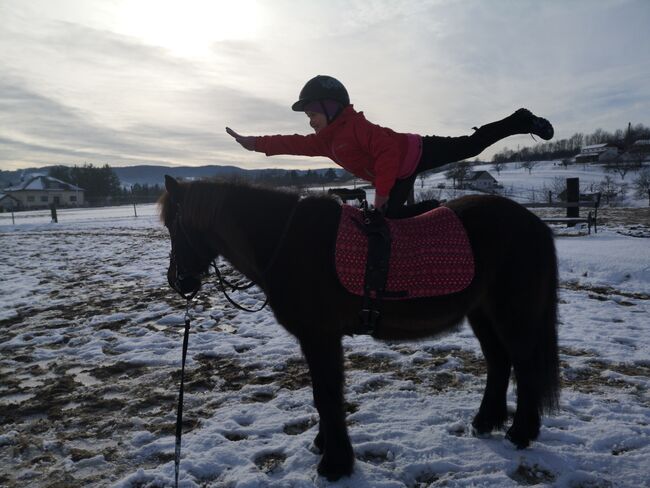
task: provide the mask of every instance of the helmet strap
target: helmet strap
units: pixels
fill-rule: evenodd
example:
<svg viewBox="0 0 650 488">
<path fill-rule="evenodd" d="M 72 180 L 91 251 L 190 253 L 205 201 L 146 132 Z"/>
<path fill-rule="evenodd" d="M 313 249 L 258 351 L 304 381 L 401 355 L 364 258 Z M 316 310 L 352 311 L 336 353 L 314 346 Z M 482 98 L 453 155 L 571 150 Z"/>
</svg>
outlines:
<svg viewBox="0 0 650 488">
<path fill-rule="evenodd" d="M 324 115 L 325 113 L 328 124 L 331 122 L 331 119 L 323 100 L 319 100 L 320 105 L 323 111 L 323 113 Z"/>
<path fill-rule="evenodd" d="M 330 123 L 340 114 L 344 107 L 340 103 L 339 106 L 334 114 L 330 115 L 325 105 L 323 100 L 321 99 L 319 102 L 323 111 L 323 112 L 326 116 L 328 124 Z"/>
</svg>

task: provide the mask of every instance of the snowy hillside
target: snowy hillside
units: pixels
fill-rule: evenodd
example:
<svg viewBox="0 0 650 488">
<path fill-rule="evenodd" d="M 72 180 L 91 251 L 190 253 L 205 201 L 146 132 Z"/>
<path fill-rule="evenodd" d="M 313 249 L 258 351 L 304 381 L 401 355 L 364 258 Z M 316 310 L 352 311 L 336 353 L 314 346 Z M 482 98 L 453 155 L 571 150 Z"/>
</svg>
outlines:
<svg viewBox="0 0 650 488">
<path fill-rule="evenodd" d="M 472 171 L 488 171 L 498 182 L 501 187 L 499 193 L 521 202 L 546 201 L 550 189 L 556 197 L 558 185 L 563 187 L 566 178 L 579 178 L 581 193 L 593 193 L 601 191 L 600 187 L 607 178 L 611 179 L 610 186 L 613 190 L 620 191 L 621 187 L 625 188 L 624 194 L 619 196 L 614 203 L 618 206 L 633 207 L 648 207 L 648 197 L 639 197 L 635 195 L 633 182 L 639 176 L 640 170 L 628 172 L 622 179 L 619 173 L 608 171 L 601 165 L 575 165 L 563 166 L 560 161 L 543 161 L 534 164 L 530 172 L 519 163 L 506 163 L 503 169 L 499 172 L 495 171 L 492 164 L 482 164 L 471 167 Z M 462 193 L 451 190 L 453 183 L 445 178 L 444 171 L 425 177 L 423 186 L 421 178 L 417 180 L 415 187 L 417 191 L 431 191 L 443 199 L 452 198 Z M 442 184 L 446 185 L 444 191 L 438 187 Z"/>
</svg>

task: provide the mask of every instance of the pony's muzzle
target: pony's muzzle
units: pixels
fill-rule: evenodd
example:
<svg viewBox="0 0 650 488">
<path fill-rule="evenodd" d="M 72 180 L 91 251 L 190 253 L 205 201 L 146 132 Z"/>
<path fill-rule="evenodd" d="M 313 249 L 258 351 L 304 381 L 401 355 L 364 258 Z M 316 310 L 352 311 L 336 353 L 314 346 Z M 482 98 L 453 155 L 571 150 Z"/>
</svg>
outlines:
<svg viewBox="0 0 650 488">
<path fill-rule="evenodd" d="M 184 275 L 179 273 L 175 273 L 170 269 L 168 272 L 168 283 L 171 288 L 185 298 L 185 297 L 196 294 L 201 287 L 201 281 L 198 277 L 191 275 Z"/>
</svg>

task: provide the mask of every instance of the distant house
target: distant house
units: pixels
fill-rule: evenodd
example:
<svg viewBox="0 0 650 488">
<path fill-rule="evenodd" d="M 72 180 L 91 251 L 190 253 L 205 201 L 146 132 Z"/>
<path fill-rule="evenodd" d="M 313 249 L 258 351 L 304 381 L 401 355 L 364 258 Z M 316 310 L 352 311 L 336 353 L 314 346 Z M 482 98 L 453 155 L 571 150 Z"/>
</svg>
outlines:
<svg viewBox="0 0 650 488">
<path fill-rule="evenodd" d="M 645 162 L 650 160 L 650 140 L 637 140 L 632 145 L 628 146 L 627 150 L 616 157 L 609 160 L 608 161 L 612 167 L 625 167 L 632 168 L 641 165 Z"/>
<path fill-rule="evenodd" d="M 468 187 L 480 190 L 488 191 L 498 187 L 498 181 L 487 171 L 477 171 L 475 172 L 471 172 L 465 182 Z"/>
<path fill-rule="evenodd" d="M 0 212 L 15 210 L 19 208 L 20 202 L 14 197 L 8 194 L 4 193 L 0 193 Z"/>
<path fill-rule="evenodd" d="M 3 189 L 3 193 L 9 196 L 18 202 L 18 208 L 23 209 L 44 208 L 54 204 L 61 207 L 68 206 L 78 206 L 84 204 L 84 189 L 74 185 L 49 176 L 39 175 L 32 175 L 19 185 L 14 186 Z"/>
<path fill-rule="evenodd" d="M 604 161 L 610 160 L 615 158 L 621 154 L 622 150 L 618 145 L 610 143 L 604 143 L 600 144 L 596 144 L 582 147 L 580 153 L 575 157 L 576 163 L 586 163 Z"/>
<path fill-rule="evenodd" d="M 626 152 L 631 154 L 638 155 L 644 155 L 643 159 L 647 159 L 650 158 L 650 139 L 645 139 L 643 140 L 637 140 L 630 146 Z"/>
</svg>

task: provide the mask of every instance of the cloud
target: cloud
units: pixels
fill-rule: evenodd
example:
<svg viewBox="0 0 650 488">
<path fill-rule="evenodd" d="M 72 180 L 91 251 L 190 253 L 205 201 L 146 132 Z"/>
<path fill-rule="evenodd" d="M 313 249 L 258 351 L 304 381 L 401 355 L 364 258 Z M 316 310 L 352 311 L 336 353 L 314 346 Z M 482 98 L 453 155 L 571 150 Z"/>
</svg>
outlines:
<svg viewBox="0 0 650 488">
<path fill-rule="evenodd" d="M 555 123 L 557 137 L 569 137 L 573 132 L 623 128 L 628 121 L 649 124 L 650 67 L 643 49 L 650 43 L 650 5 L 644 0 L 550 2 L 377 0 L 366 2 L 296 2 L 284 0 L 259 1 L 261 23 L 256 38 L 212 42 L 205 57 L 185 58 L 114 28 L 120 3 L 83 2 L 83 8 L 68 0 L 30 3 L 6 0 L 0 6 L 0 165 L 7 166 L 78 162 L 77 157 L 100 163 L 235 164 L 249 167 L 331 165 L 324 158 L 273 157 L 241 150 L 223 130 L 226 124 L 245 134 L 309 133 L 306 117 L 289 109 L 303 84 L 315 74 L 334 74 L 346 84 L 356 108 L 374 122 L 400 131 L 442 135 L 468 134 L 471 128 L 503 117 L 524 105 Z M 530 144 L 529 136 L 511 138 L 483 153 L 485 158 L 504 145 Z"/>
<path fill-rule="evenodd" d="M 233 87 L 217 83 L 221 74 L 170 56 L 163 50 L 142 45 L 135 40 L 100 30 L 56 22 L 44 34 L 20 37 L 24 60 L 16 56 L 3 59 L 4 70 L 0 83 L 0 121 L 3 149 L 0 160 L 3 167 L 57 163 L 78 163 L 80 159 L 115 164 L 232 164 L 243 160 L 239 146 L 223 131 L 226 124 L 240 126 L 242 130 L 276 126 L 282 130 L 291 128 L 291 124 L 273 123 L 284 118 L 289 109 L 276 102 L 251 95 Z M 227 56 L 238 58 L 244 48 L 250 55 L 250 46 L 228 45 Z M 34 66 L 30 60 L 38 48 L 48 51 L 40 66 Z M 256 155 L 254 165 L 270 166 L 262 155 Z M 75 39 L 84 39 L 83 43 L 73 43 Z M 30 76 L 28 68 L 37 72 Z"/>
</svg>

